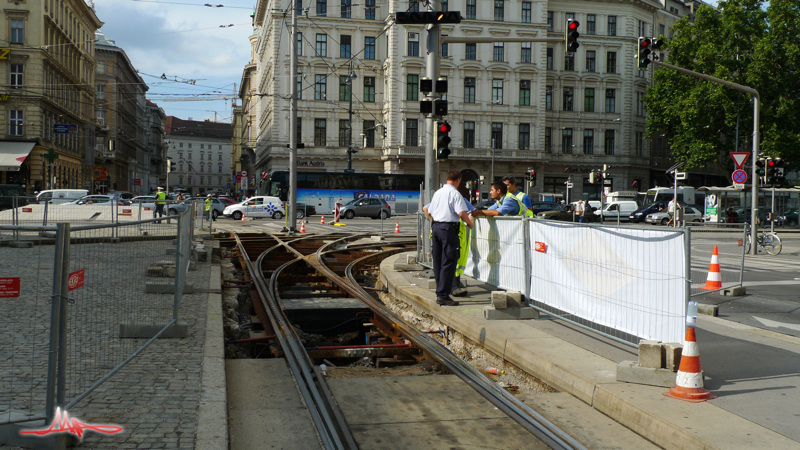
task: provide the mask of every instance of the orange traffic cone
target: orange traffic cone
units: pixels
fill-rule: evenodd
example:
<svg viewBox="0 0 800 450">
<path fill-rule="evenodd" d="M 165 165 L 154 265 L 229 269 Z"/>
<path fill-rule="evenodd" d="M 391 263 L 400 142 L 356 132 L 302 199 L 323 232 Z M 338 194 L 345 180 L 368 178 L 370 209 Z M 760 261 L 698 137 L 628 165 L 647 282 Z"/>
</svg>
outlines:
<svg viewBox="0 0 800 450">
<path fill-rule="evenodd" d="M 394 233 L 401 233 L 400 230 L 399 225 L 399 221 L 396 222 L 396 227 Z"/>
<path fill-rule="evenodd" d="M 321 216 L 321 220 L 320 224 L 322 225 L 325 225 L 324 214 Z"/>
<path fill-rule="evenodd" d="M 304 220 L 301 224 L 300 233 L 306 233 L 305 226 L 305 222 Z"/>
<path fill-rule="evenodd" d="M 704 388 L 703 379 L 699 355 L 699 350 L 696 341 L 695 327 L 688 326 L 686 330 L 686 335 L 681 357 L 680 364 L 676 379 L 676 385 L 662 395 L 691 402 L 700 402 L 717 397 Z"/>
<path fill-rule="evenodd" d="M 245 222 L 243 221 L 246 221 L 245 213 L 244 211 L 242 212 L 241 221 Z"/>
<path fill-rule="evenodd" d="M 710 266 L 706 284 L 699 289 L 708 290 L 715 290 L 722 289 L 722 278 L 720 269 L 718 252 L 718 248 L 719 247 L 715 246 L 712 254 Z"/>
</svg>

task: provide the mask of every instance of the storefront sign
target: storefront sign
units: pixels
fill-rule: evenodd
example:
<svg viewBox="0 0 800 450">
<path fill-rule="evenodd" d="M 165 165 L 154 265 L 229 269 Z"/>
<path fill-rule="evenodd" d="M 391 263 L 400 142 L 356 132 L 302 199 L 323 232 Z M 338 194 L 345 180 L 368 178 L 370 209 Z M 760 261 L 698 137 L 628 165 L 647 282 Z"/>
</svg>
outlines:
<svg viewBox="0 0 800 450">
<path fill-rule="evenodd" d="M 325 167 L 325 163 L 322 161 L 298 161 L 297 166 L 300 167 Z"/>
<path fill-rule="evenodd" d="M 589 173 L 594 169 L 588 168 L 578 168 L 564 167 L 563 172 L 566 173 Z"/>
</svg>

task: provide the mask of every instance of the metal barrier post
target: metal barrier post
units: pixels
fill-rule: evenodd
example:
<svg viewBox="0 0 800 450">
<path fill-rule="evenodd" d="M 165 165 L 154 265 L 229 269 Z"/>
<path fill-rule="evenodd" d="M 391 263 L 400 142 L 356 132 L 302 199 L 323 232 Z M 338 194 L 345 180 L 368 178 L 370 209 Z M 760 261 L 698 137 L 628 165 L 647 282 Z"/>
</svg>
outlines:
<svg viewBox="0 0 800 450">
<path fill-rule="evenodd" d="M 739 285 L 742 286 L 743 284 L 743 274 L 745 262 L 745 254 L 746 244 L 748 236 L 748 227 L 745 225 L 743 228 L 742 249 L 743 248 L 742 252 L 740 268 L 739 275 Z"/>
<path fill-rule="evenodd" d="M 46 200 L 45 203 L 43 217 L 43 221 L 42 225 L 44 226 L 48 225 L 47 224 L 48 209 L 50 202 Z"/>
<path fill-rule="evenodd" d="M 61 304 L 67 302 L 64 293 L 69 289 L 64 287 L 68 280 L 68 262 L 69 252 L 67 246 L 69 242 L 69 223 L 63 223 L 57 224 L 51 305 L 51 317 L 50 338 L 48 354 L 48 366 L 46 386 L 46 402 L 45 411 L 48 423 L 52 423 L 55 413 L 56 407 L 63 404 L 63 379 L 59 377 L 63 374 L 63 365 L 59 358 L 65 351 L 65 342 L 59 342 L 61 337 L 65 335 L 66 329 L 62 335 L 60 329 L 65 323 L 60 316 L 63 310 Z M 62 387 L 57 399 L 57 386 Z"/>
<path fill-rule="evenodd" d="M 183 271 L 182 258 L 184 250 L 184 227 L 186 224 L 187 220 L 181 216 L 188 214 L 185 210 L 183 215 L 178 215 L 177 233 L 176 240 L 176 265 L 175 280 L 173 288 L 173 314 L 172 319 L 177 325 L 179 304 L 183 289 L 181 281 L 183 277 Z"/>
<path fill-rule="evenodd" d="M 524 292 L 526 306 L 530 306 L 530 295 L 531 273 L 530 234 L 529 229 L 530 223 L 530 219 L 523 219 L 523 223 L 524 261 L 525 278 L 526 282 Z"/>
<path fill-rule="evenodd" d="M 688 303 L 691 298 L 692 270 L 691 265 L 691 227 L 684 225 L 683 229 L 684 235 L 684 248 L 686 271 L 685 293 L 684 310 L 683 312 L 685 317 L 685 315 L 688 309 Z M 686 325 L 684 325 L 684 335 L 686 330 L 685 329 Z M 676 206 L 676 212 L 678 209 Z"/>
</svg>

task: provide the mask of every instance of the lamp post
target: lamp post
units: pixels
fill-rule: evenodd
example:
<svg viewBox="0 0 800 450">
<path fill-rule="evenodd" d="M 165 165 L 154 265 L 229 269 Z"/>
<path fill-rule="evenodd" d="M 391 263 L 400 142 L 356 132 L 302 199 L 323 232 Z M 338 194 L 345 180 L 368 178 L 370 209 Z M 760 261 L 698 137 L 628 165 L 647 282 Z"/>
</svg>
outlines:
<svg viewBox="0 0 800 450">
<path fill-rule="evenodd" d="M 349 67 L 350 72 L 347 83 L 349 92 L 349 104 L 348 137 L 348 163 L 347 172 L 353 172 L 352 163 L 352 155 L 356 152 L 353 148 L 352 143 L 352 121 L 353 111 L 352 107 L 353 97 L 352 89 L 353 80 L 357 78 L 357 76 L 353 70 L 352 60 L 351 59 Z"/>
</svg>

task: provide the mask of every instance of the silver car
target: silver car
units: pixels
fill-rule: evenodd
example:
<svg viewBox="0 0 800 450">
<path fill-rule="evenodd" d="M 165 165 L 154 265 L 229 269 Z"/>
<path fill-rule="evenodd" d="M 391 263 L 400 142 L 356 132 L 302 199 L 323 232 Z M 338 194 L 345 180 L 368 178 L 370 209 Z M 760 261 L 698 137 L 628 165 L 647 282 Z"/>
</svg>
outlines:
<svg viewBox="0 0 800 450">
<path fill-rule="evenodd" d="M 155 211 L 156 207 L 155 202 L 157 198 L 153 195 L 145 195 L 141 196 L 138 196 L 131 199 L 131 207 L 138 208 L 141 204 L 142 209 L 149 208 L 149 211 Z M 172 202 L 168 199 L 165 208 L 165 212 L 170 215 L 178 215 L 184 211 L 189 207 L 185 204 Z"/>
<path fill-rule="evenodd" d="M 374 219 L 388 219 L 391 215 L 391 208 L 385 200 L 378 198 L 363 198 L 359 199 L 355 199 L 347 203 L 340 208 L 340 217 L 347 219 L 351 219 L 357 216 L 362 217 L 370 217 Z"/>
<path fill-rule="evenodd" d="M 683 206 L 682 208 L 684 213 L 682 220 L 686 222 L 701 222 L 703 219 L 703 214 L 699 211 L 690 206 Z M 666 225 L 669 221 L 669 214 L 665 211 L 648 214 L 645 220 L 648 223 Z"/>
</svg>

